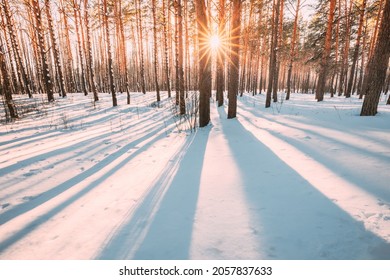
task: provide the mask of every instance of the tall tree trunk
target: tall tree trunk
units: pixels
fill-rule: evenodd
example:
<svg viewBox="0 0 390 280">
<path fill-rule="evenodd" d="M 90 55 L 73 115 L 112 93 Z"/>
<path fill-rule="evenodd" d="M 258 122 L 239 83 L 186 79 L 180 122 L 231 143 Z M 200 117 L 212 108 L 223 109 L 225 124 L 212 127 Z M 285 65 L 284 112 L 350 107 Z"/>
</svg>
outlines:
<svg viewBox="0 0 390 280">
<path fill-rule="evenodd" d="M 190 45 L 189 38 L 189 31 L 188 24 L 190 16 L 190 12 L 188 6 L 188 1 L 184 1 L 184 25 L 185 33 L 184 38 L 185 36 L 184 64 L 184 68 L 185 92 L 186 98 L 188 97 L 188 93 L 190 89 L 191 85 L 191 73 L 190 54 L 190 50 L 189 43 Z"/>
<path fill-rule="evenodd" d="M 351 95 L 352 91 L 352 87 L 355 70 L 359 54 L 360 43 L 363 27 L 365 12 L 366 4 L 366 0 L 363 0 L 362 4 L 360 8 L 360 14 L 358 30 L 357 34 L 356 43 L 354 49 L 352 60 L 352 64 L 349 77 L 347 89 L 345 95 L 348 99 Z"/>
<path fill-rule="evenodd" d="M 113 107 L 117 106 L 117 101 L 114 82 L 113 69 L 113 62 L 111 49 L 111 45 L 109 33 L 108 15 L 107 6 L 107 0 L 103 0 L 103 20 L 105 32 L 105 36 L 107 49 L 108 69 L 109 85 L 109 89 L 112 96 L 112 101 Z"/>
<path fill-rule="evenodd" d="M 331 48 L 332 38 L 332 34 L 333 22 L 335 11 L 336 0 L 330 0 L 329 13 L 325 40 L 325 44 L 321 60 L 320 67 L 320 71 L 317 84 L 316 91 L 316 97 L 317 101 L 322 101 L 324 96 L 325 87 L 325 83 L 326 83 L 329 66 L 329 61 Z"/>
<path fill-rule="evenodd" d="M 29 79 L 28 79 L 24 64 L 23 63 L 21 57 L 19 45 L 17 40 L 16 33 L 12 16 L 10 10 L 8 0 L 3 0 L 2 3 L 3 9 L 6 19 L 8 32 L 10 37 L 11 43 L 15 56 L 19 76 L 20 76 L 23 82 L 23 89 L 26 94 L 31 98 L 32 98 L 32 93 L 31 91 Z"/>
<path fill-rule="evenodd" d="M 241 53 L 241 59 L 242 57 L 241 64 L 241 78 L 238 80 L 240 81 L 239 88 L 240 96 L 242 96 L 244 92 L 245 88 L 245 82 L 247 74 L 247 61 L 249 45 L 249 38 L 252 20 L 253 20 L 253 6 L 254 2 L 252 1 L 251 1 L 249 10 L 248 23 L 247 25 L 245 21 L 245 17 L 244 18 L 243 27 L 244 25 L 243 32 L 243 47 Z M 247 13 L 245 12 L 244 12 L 244 16 Z"/>
<path fill-rule="evenodd" d="M 297 36 L 298 22 L 298 18 L 300 7 L 300 0 L 297 0 L 297 4 L 295 14 L 293 30 L 293 34 L 291 44 L 290 55 L 290 59 L 288 68 L 287 83 L 287 87 L 286 100 L 290 100 L 291 86 L 291 80 L 293 64 L 295 56 L 295 47 Z"/>
<path fill-rule="evenodd" d="M 278 28 L 277 36 L 276 57 L 276 63 L 274 76 L 273 83 L 274 83 L 273 88 L 273 102 L 277 102 L 278 98 L 277 99 L 277 94 L 279 86 L 279 76 L 281 60 L 281 52 L 283 36 L 283 27 L 284 7 L 284 0 L 280 1 L 279 21 L 278 25 L 274 28 Z"/>
<path fill-rule="evenodd" d="M 92 49 L 91 43 L 90 28 L 89 23 L 88 0 L 84 0 L 84 17 L 86 32 L 86 45 L 87 51 L 86 53 L 88 66 L 89 70 L 89 74 L 91 83 L 91 89 L 93 93 L 95 102 L 99 100 L 98 93 L 97 93 L 95 77 L 94 72 L 95 70 L 93 66 Z"/>
<path fill-rule="evenodd" d="M 14 49 L 11 44 L 11 41 L 9 32 L 7 32 L 6 28 L 2 28 L 6 45 L 6 50 L 4 50 L 4 51 L 9 53 L 8 57 L 10 66 L 9 68 L 10 76 L 10 87 L 14 93 L 18 91 L 19 84 L 18 75 L 16 74 L 17 70 L 14 69 L 14 65 L 16 64 L 13 59 L 17 56 L 13 54 Z M 3 13 L 0 13 L 1 17 L 1 26 L 7 26 L 6 19 Z M 8 68 L 7 71 L 8 73 Z"/>
<path fill-rule="evenodd" d="M 207 47 L 208 42 L 209 26 L 209 22 L 206 9 L 206 5 L 205 0 L 196 0 L 195 5 L 196 9 L 196 13 L 198 25 L 198 32 L 199 58 L 199 126 L 202 127 L 207 126 L 210 120 L 210 99 L 209 97 L 211 93 L 211 69 L 210 60 L 208 56 L 209 55 Z"/>
<path fill-rule="evenodd" d="M 71 50 L 71 45 L 69 32 L 70 30 L 68 22 L 68 18 L 66 12 L 66 7 L 64 4 L 63 0 L 60 0 L 61 10 L 61 18 L 63 26 L 62 31 L 65 38 L 65 46 L 63 46 L 63 50 L 64 54 L 63 57 L 63 62 L 65 70 L 65 83 L 68 91 L 73 92 L 75 91 L 75 86 L 73 64 L 73 56 Z"/>
<path fill-rule="evenodd" d="M 144 52 L 143 43 L 143 35 L 142 14 L 141 0 L 136 0 L 136 8 L 137 24 L 139 40 L 139 44 L 140 62 L 140 71 L 141 87 L 143 94 L 146 94 L 146 90 L 145 71 Z"/>
<path fill-rule="evenodd" d="M 50 2 L 49 0 L 45 0 L 45 7 L 48 24 L 49 31 L 51 43 L 52 45 L 51 50 L 52 48 L 54 59 L 54 64 L 58 77 L 57 79 L 60 92 L 60 96 L 65 97 L 66 97 L 66 94 L 63 75 L 62 67 L 56 39 L 54 31 L 53 21 L 51 13 Z"/>
<path fill-rule="evenodd" d="M 365 56 L 367 41 L 367 33 L 366 35 L 367 29 L 367 20 L 366 22 L 365 29 L 363 37 L 362 53 L 361 58 L 361 64 L 359 76 L 359 80 L 357 88 L 357 94 L 359 95 L 359 99 L 362 99 L 363 96 L 362 91 L 362 86 L 364 74 L 365 62 Z"/>
<path fill-rule="evenodd" d="M 127 104 L 130 104 L 129 80 L 128 76 L 127 59 L 127 51 L 125 39 L 124 26 L 122 16 L 122 0 L 119 0 L 115 2 L 115 6 L 117 11 L 118 16 L 117 20 L 118 30 L 118 34 L 117 34 L 119 42 L 118 43 L 120 47 L 120 66 L 122 78 L 124 79 L 124 83 L 125 89 L 127 96 Z"/>
<path fill-rule="evenodd" d="M 4 94 L 5 98 L 5 102 L 8 110 L 10 114 L 11 119 L 15 119 L 18 118 L 17 110 L 12 98 L 12 91 L 11 86 L 9 81 L 8 73 L 4 56 L 4 50 L 2 44 L 2 42 L 0 42 L 0 68 L 2 79 L 3 79 L 2 84 L 2 88 L 0 88 L 0 94 Z"/>
<path fill-rule="evenodd" d="M 378 33 L 379 23 L 381 22 L 381 18 L 383 9 L 383 6 L 384 0 L 380 0 L 379 4 L 378 13 L 376 19 L 374 31 L 374 33 L 371 39 L 370 45 L 368 58 L 370 58 L 372 56 L 374 48 L 376 44 L 377 36 L 378 38 Z"/>
<path fill-rule="evenodd" d="M 231 65 L 229 75 L 230 75 L 229 79 L 230 81 L 228 91 L 228 96 L 229 100 L 228 107 L 228 113 L 227 115 L 228 119 L 235 118 L 237 110 L 237 98 L 239 82 L 239 68 L 240 52 L 241 14 L 241 9 L 242 5 L 241 0 L 233 0 L 232 22 L 231 25 Z"/>
<path fill-rule="evenodd" d="M 219 0 L 219 7 L 218 32 L 219 39 L 222 40 L 222 45 L 218 51 L 217 49 L 217 63 L 216 84 L 217 82 L 216 89 L 216 98 L 218 102 L 218 107 L 222 106 L 224 101 L 224 95 L 223 97 L 224 87 L 224 73 L 225 53 L 224 46 L 226 38 L 225 29 L 225 8 L 226 0 Z"/>
<path fill-rule="evenodd" d="M 168 93 L 168 97 L 170 98 L 171 96 L 171 92 L 170 73 L 169 57 L 168 52 L 168 37 L 167 14 L 166 1 L 168 0 L 162 0 L 163 5 L 162 9 L 163 9 L 162 13 L 163 17 L 163 30 L 164 58 L 164 68 L 166 85 Z"/>
<path fill-rule="evenodd" d="M 174 38 L 174 42 L 175 62 L 175 93 L 176 91 L 175 98 L 175 105 L 179 105 L 180 98 L 179 83 L 180 78 L 179 75 L 179 34 L 178 13 L 178 5 L 177 0 L 174 0 L 174 13 L 175 27 L 174 31 L 175 33 Z"/>
<path fill-rule="evenodd" d="M 161 101 L 159 86 L 158 79 L 158 65 L 157 42 L 157 27 L 156 8 L 156 0 L 152 0 L 152 4 L 153 24 L 153 31 L 154 47 L 153 54 L 154 52 L 153 58 L 154 56 L 154 77 L 156 93 L 156 101 L 159 102 Z"/>
<path fill-rule="evenodd" d="M 31 4 L 32 4 L 33 11 L 35 18 L 35 23 L 37 31 L 38 41 L 38 45 L 40 53 L 42 72 L 42 77 L 44 86 L 47 96 L 49 102 L 54 102 L 53 86 L 48 63 L 47 57 L 47 53 L 44 35 L 41 10 L 38 0 L 32 0 Z"/>
<path fill-rule="evenodd" d="M 386 71 L 388 66 L 390 53 L 390 0 L 386 0 L 384 5 L 383 16 L 379 30 L 377 41 L 376 45 L 371 58 L 369 60 L 365 77 L 363 92 L 365 96 L 360 116 L 372 116 L 376 115 L 381 93 L 386 77 Z"/>
<path fill-rule="evenodd" d="M 335 47 L 335 64 L 336 66 L 334 70 L 333 68 L 331 87 L 330 91 L 331 90 L 330 94 L 331 98 L 333 98 L 337 90 L 338 82 L 338 77 L 339 73 L 338 69 L 339 61 L 339 50 L 340 34 L 339 36 L 340 30 L 340 26 L 341 10 L 339 9 L 336 10 L 338 11 L 337 18 L 336 30 Z"/>
<path fill-rule="evenodd" d="M 77 39 L 79 64 L 81 73 L 81 87 L 83 92 L 85 96 L 88 95 L 87 89 L 86 86 L 86 80 L 84 62 L 83 49 L 81 40 L 81 36 L 79 28 L 80 28 L 81 19 L 78 18 L 78 10 L 80 9 L 80 5 L 75 2 L 75 0 L 73 0 L 73 8 L 75 24 L 76 37 Z"/>
<path fill-rule="evenodd" d="M 270 49 L 271 49 L 269 64 L 268 83 L 266 97 L 265 108 L 266 108 L 270 107 L 271 101 L 271 94 L 275 85 L 275 81 L 277 68 L 277 56 L 278 34 L 279 25 L 280 9 L 280 1 L 282 0 L 277 0 L 275 4 L 275 0 L 273 2 L 272 30 L 271 39 L 271 45 Z"/>
<path fill-rule="evenodd" d="M 179 103 L 180 111 L 180 115 L 184 115 L 186 112 L 185 102 L 184 83 L 184 79 L 183 58 L 183 54 L 184 50 L 183 43 L 183 26 L 182 7 L 181 0 L 177 0 L 178 24 L 178 67 L 179 87 L 180 99 Z"/>
<path fill-rule="evenodd" d="M 350 22 L 352 6 L 353 1 L 350 2 L 350 5 L 348 9 L 347 0 L 344 0 L 344 8 L 345 16 L 344 14 L 345 27 L 346 31 L 345 32 L 345 37 L 344 48 L 342 56 L 342 62 L 338 86 L 339 87 L 338 92 L 338 96 L 341 96 L 344 91 L 345 93 L 344 87 L 345 87 L 348 69 L 348 58 L 349 54 L 350 38 L 350 30 L 351 26 Z M 341 0 L 339 0 L 339 11 L 341 8 Z"/>
</svg>

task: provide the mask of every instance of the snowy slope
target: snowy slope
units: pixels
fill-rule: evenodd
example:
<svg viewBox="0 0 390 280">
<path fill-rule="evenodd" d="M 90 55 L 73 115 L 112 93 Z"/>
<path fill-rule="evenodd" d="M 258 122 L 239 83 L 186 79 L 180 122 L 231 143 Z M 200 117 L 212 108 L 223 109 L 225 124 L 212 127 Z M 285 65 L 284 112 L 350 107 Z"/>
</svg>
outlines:
<svg viewBox="0 0 390 280">
<path fill-rule="evenodd" d="M 276 103 L 269 109 L 264 109 L 264 96 L 245 96 L 239 99 L 238 118 L 226 120 L 226 108 L 217 108 L 212 104 L 211 125 L 193 133 L 183 132 L 171 113 L 172 101 L 165 99 L 159 109 L 151 105 L 155 94 L 142 95 L 134 93 L 131 105 L 125 105 L 125 95 L 119 95 L 120 106 L 112 109 L 109 95 L 103 95 L 96 105 L 80 94 L 71 94 L 68 98 L 32 111 L 16 123 L 0 125 L 0 259 L 372 259 L 390 259 L 390 107 L 381 102 L 377 117 L 358 117 L 361 101 L 336 97 L 320 103 L 315 102 L 312 95 L 294 95 L 292 100 Z"/>
</svg>

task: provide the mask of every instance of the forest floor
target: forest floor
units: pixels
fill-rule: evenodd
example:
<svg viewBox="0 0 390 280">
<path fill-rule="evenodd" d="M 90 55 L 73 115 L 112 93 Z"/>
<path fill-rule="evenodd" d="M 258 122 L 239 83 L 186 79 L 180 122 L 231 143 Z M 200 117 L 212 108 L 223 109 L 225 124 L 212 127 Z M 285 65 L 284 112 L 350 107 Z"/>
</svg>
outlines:
<svg viewBox="0 0 390 280">
<path fill-rule="evenodd" d="M 325 102 L 316 102 L 313 95 L 293 94 L 292 100 L 273 103 L 271 108 L 264 109 L 264 95 L 238 97 L 238 117 L 228 121 L 226 115 L 227 105 L 217 108 L 215 102 L 211 103 L 211 125 L 189 133 L 187 119 L 181 123 L 172 113 L 172 100 L 165 97 L 160 107 L 153 106 L 154 93 L 144 95 L 133 93 L 131 105 L 125 105 L 127 96 L 119 94 L 119 107 L 112 108 L 110 95 L 101 95 L 98 104 L 80 94 L 72 94 L 51 104 L 45 104 L 39 96 L 32 100 L 21 98 L 16 101 L 23 109 L 23 118 L 11 123 L 0 123 L 0 259 L 390 259 L 390 106 L 384 105 L 386 96 L 382 96 L 378 115 L 374 117 L 360 117 L 361 99 L 325 96 Z"/>
</svg>

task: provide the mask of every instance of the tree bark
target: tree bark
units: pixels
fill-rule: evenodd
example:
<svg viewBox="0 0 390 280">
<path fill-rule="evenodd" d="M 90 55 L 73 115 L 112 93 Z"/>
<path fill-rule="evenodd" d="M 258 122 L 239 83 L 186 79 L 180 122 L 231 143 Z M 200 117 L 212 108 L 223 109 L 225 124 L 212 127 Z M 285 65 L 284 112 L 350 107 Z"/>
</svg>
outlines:
<svg viewBox="0 0 390 280">
<path fill-rule="evenodd" d="M 372 116 L 376 115 L 381 93 L 386 77 L 386 71 L 388 66 L 390 53 L 390 0 L 386 0 L 384 5 L 383 16 L 379 30 L 377 41 L 372 56 L 369 60 L 365 77 L 363 92 L 365 96 L 360 116 Z"/>
<path fill-rule="evenodd" d="M 159 102 L 161 101 L 159 85 L 158 80 L 158 63 L 157 44 L 157 27 L 156 8 L 156 0 L 152 0 L 152 4 L 153 24 L 153 38 L 154 42 L 153 46 L 154 68 L 154 78 L 156 93 L 156 101 Z"/>
<path fill-rule="evenodd" d="M 197 20 L 198 24 L 198 32 L 199 58 L 199 126 L 203 127 L 207 126 L 210 120 L 210 99 L 209 97 L 211 93 L 211 68 L 210 61 L 207 47 L 208 41 L 209 27 L 209 23 L 207 15 L 205 0 L 196 0 L 195 4 Z"/>
<path fill-rule="evenodd" d="M 336 0 L 330 0 L 329 5 L 329 13 L 325 40 L 325 44 L 321 60 L 320 67 L 320 71 L 317 84 L 316 91 L 316 97 L 317 101 L 322 101 L 324 96 L 325 86 L 326 81 L 328 72 L 331 47 L 332 39 L 332 32 L 333 22 L 335 11 Z"/>
<path fill-rule="evenodd" d="M 51 48 L 53 52 L 55 68 L 58 76 L 57 79 L 58 84 L 60 92 L 60 96 L 65 97 L 66 97 L 67 94 L 65 88 L 63 74 L 58 47 L 57 44 L 56 35 L 55 37 L 53 22 L 50 5 L 50 1 L 49 0 L 45 0 L 45 7 L 48 24 L 49 31 L 52 48 Z"/>
<path fill-rule="evenodd" d="M 140 64 L 140 71 L 141 87 L 143 94 L 146 94 L 146 90 L 145 71 L 144 52 L 143 43 L 143 36 L 142 15 L 142 9 L 140 0 L 136 0 L 136 7 L 137 23 L 139 40 L 139 44 Z"/>
<path fill-rule="evenodd" d="M 360 42 L 362 34 L 364 20 L 366 4 L 366 0 L 363 0 L 362 4 L 360 8 L 360 12 L 359 25 L 357 34 L 356 43 L 354 49 L 352 60 L 352 64 L 349 77 L 347 89 L 345 95 L 348 99 L 351 95 L 352 91 L 352 87 L 355 70 L 359 54 L 360 44 Z"/>
<path fill-rule="evenodd" d="M 10 114 L 11 119 L 15 119 L 18 118 L 17 110 L 12 98 L 12 91 L 9 78 L 5 60 L 4 57 L 4 52 L 2 44 L 2 42 L 0 42 L 0 67 L 1 75 L 3 79 L 2 84 L 2 88 L 0 88 L 5 97 L 5 102 L 7 107 Z"/>
<path fill-rule="evenodd" d="M 79 27 L 80 22 L 81 24 L 81 18 L 79 21 L 78 16 L 78 10 L 80 9 L 80 5 L 79 5 L 73 0 L 73 8 L 75 24 L 75 28 L 77 41 L 79 58 L 79 63 L 81 74 L 81 84 L 82 90 L 85 96 L 88 95 L 88 94 L 86 86 L 86 80 L 84 62 L 83 49 L 82 45 L 80 32 Z"/>
<path fill-rule="evenodd" d="M 274 0 L 272 22 L 271 46 L 270 48 L 271 50 L 269 64 L 268 83 L 266 97 L 265 108 L 266 108 L 270 107 L 271 103 L 271 94 L 273 90 L 275 83 L 274 81 L 276 77 L 277 65 L 277 53 L 278 35 L 279 23 L 280 5 L 280 1 L 282 0 L 277 0 L 275 4 L 275 0 Z"/>
<path fill-rule="evenodd" d="M 95 77 L 93 63 L 92 54 L 91 39 L 90 32 L 89 19 L 88 4 L 88 0 L 84 0 L 84 17 L 86 32 L 86 41 L 87 53 L 86 53 L 88 65 L 91 84 L 91 89 L 93 93 L 94 99 L 95 102 L 99 100 L 98 93 L 97 93 Z"/>
<path fill-rule="evenodd" d="M 183 58 L 184 49 L 183 44 L 183 26 L 182 7 L 181 0 L 177 0 L 178 16 L 177 14 L 178 20 L 178 69 L 179 73 L 178 74 L 179 81 L 178 86 L 179 84 L 179 91 L 180 97 L 179 99 L 180 115 L 184 115 L 186 112 L 185 102 L 184 85 L 184 79 Z"/>
<path fill-rule="evenodd" d="M 35 22 L 37 31 L 38 41 L 38 45 L 40 53 L 42 72 L 42 77 L 44 86 L 47 96 L 49 102 L 54 102 L 53 86 L 48 63 L 47 58 L 47 53 L 44 35 L 41 10 L 38 0 L 32 0 L 32 5 L 33 11 L 35 18 Z"/>
<path fill-rule="evenodd" d="M 26 94 L 31 98 L 32 98 L 32 94 L 30 86 L 30 83 L 26 73 L 25 67 L 22 61 L 20 52 L 19 43 L 18 45 L 13 19 L 10 10 L 8 0 L 4 0 L 2 1 L 3 5 L 3 10 L 6 18 L 7 26 L 12 47 L 14 51 L 18 72 L 23 82 L 23 89 Z"/>
<path fill-rule="evenodd" d="M 112 96 L 112 101 L 113 107 L 117 106 L 117 101 L 114 82 L 113 69 L 113 62 L 111 50 L 111 45 L 109 33 L 108 15 L 107 6 L 107 0 L 103 0 L 103 20 L 105 32 L 105 36 L 107 49 L 108 69 L 109 85 L 109 89 Z"/>
<path fill-rule="evenodd" d="M 297 35 L 298 23 L 298 18 L 300 7 L 300 0 L 297 0 L 297 4 L 295 14 L 293 30 L 293 34 L 291 44 L 290 55 L 290 59 L 288 69 L 287 83 L 287 87 L 286 100 L 290 100 L 291 86 L 291 80 L 293 65 L 294 60 L 295 56 L 295 47 Z"/>
<path fill-rule="evenodd" d="M 163 8 L 163 37 L 164 43 L 163 41 L 164 47 L 164 69 L 165 73 L 166 85 L 168 93 L 168 98 L 172 97 L 171 96 L 171 91 L 170 72 L 169 62 L 168 45 L 168 33 L 166 4 L 166 0 L 162 0 L 163 5 L 162 10 Z"/>
<path fill-rule="evenodd" d="M 222 44 L 221 48 L 217 51 L 217 59 L 216 88 L 216 99 L 218 103 L 218 107 L 222 106 L 224 101 L 224 95 L 223 97 L 224 87 L 224 63 L 225 59 L 224 42 L 226 36 L 225 33 L 225 8 L 226 0 L 219 0 L 219 8 L 218 31 L 218 35 L 220 39 Z"/>
<path fill-rule="evenodd" d="M 237 99 L 239 83 L 239 74 L 240 46 L 241 10 L 242 5 L 241 0 L 233 0 L 232 22 L 231 25 L 231 64 L 229 74 L 230 75 L 229 79 L 228 98 L 229 98 L 227 119 L 236 118 L 237 106 Z"/>
</svg>

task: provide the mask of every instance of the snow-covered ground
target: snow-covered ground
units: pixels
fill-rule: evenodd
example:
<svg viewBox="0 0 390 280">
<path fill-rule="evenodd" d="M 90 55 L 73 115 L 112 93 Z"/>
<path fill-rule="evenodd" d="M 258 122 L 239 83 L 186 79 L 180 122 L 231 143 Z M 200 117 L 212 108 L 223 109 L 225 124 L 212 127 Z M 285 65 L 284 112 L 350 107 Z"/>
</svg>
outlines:
<svg viewBox="0 0 390 280">
<path fill-rule="evenodd" d="M 382 97 L 378 115 L 374 117 L 359 117 L 361 99 L 336 97 L 317 104 L 312 95 L 294 94 L 292 100 L 272 104 L 272 108 L 264 109 L 264 95 L 239 97 L 237 119 L 226 119 L 227 107 L 219 108 L 212 102 L 210 125 L 193 133 L 185 132 L 172 113 L 172 101 L 165 98 L 160 108 L 151 106 L 155 95 L 151 93 L 145 95 L 133 93 L 131 105 L 125 105 L 125 95 L 118 95 L 120 107 L 112 108 L 110 95 L 103 95 L 95 107 L 90 98 L 74 93 L 49 105 L 40 104 L 40 96 L 35 101 L 17 100 L 31 103 L 23 118 L 13 123 L 0 124 L 0 259 L 390 259 L 390 106 L 384 105 L 386 96 Z"/>
</svg>

